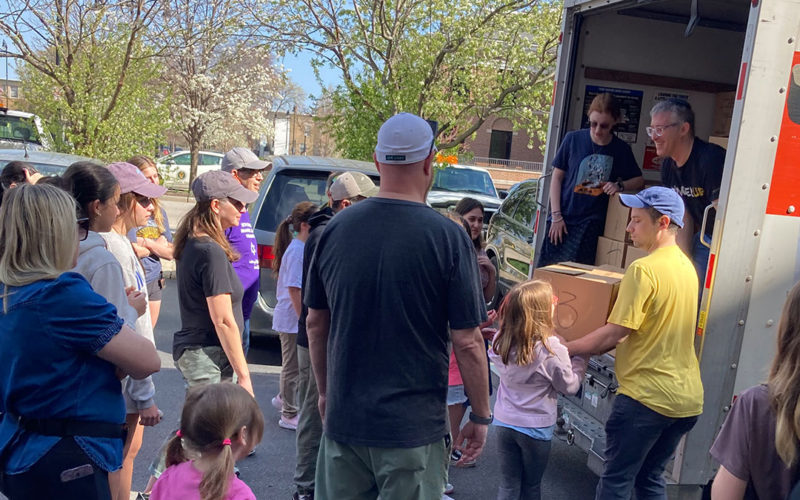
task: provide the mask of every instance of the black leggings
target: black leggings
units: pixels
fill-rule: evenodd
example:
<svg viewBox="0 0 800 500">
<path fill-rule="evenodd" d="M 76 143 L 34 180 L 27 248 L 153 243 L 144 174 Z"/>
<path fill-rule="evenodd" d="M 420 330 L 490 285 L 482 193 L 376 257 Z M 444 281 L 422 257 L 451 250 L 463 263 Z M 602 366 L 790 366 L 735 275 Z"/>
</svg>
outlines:
<svg viewBox="0 0 800 500">
<path fill-rule="evenodd" d="M 71 437 L 64 437 L 53 448 L 24 473 L 3 476 L 2 492 L 11 500 L 56 498 L 66 500 L 111 500 L 111 495 L 108 480 L 108 473 L 97 466 Z"/>
<path fill-rule="evenodd" d="M 501 479 L 497 499 L 502 500 L 539 500 L 541 496 L 541 482 L 548 460 L 552 441 L 545 441 L 534 439 L 513 429 L 497 426 L 497 430 Z"/>
</svg>

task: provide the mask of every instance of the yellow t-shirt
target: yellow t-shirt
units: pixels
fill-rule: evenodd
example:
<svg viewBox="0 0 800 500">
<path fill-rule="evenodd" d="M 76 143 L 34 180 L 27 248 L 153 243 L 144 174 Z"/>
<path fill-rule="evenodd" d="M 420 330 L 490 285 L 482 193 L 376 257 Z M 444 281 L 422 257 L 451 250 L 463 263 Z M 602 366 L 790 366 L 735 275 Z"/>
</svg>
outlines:
<svg viewBox="0 0 800 500">
<path fill-rule="evenodd" d="M 698 362 L 693 344 L 698 300 L 698 279 L 694 266 L 676 244 L 656 250 L 647 256 L 634 261 L 627 270 L 621 283 L 618 297 L 607 322 L 633 329 L 629 337 L 616 347 L 616 373 L 620 386 L 619 391 L 662 415 L 677 418 L 700 415 L 703 405 L 703 390 Z"/>
</svg>

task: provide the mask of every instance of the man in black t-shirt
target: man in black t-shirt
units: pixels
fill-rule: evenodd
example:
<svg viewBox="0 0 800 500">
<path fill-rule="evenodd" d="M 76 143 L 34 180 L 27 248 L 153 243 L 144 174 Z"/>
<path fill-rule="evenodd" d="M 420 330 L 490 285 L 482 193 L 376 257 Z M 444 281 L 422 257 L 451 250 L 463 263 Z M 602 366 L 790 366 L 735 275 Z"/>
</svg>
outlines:
<svg viewBox="0 0 800 500">
<path fill-rule="evenodd" d="M 705 235 L 700 235 L 705 210 L 710 204 L 716 206 L 719 195 L 726 151 L 720 146 L 706 142 L 694 136 L 694 113 L 688 102 L 674 98 L 658 102 L 651 110 L 651 126 L 647 128 L 648 134 L 654 142 L 659 156 L 664 158 L 661 168 L 662 185 L 676 190 L 682 197 L 686 206 L 686 214 L 683 227 L 678 236 L 678 243 L 685 252 L 692 257 L 702 285 L 704 280 L 710 249 L 702 243 L 710 244 L 713 231 L 715 215 L 714 209 L 710 210 L 706 222 Z"/>
<path fill-rule="evenodd" d="M 333 217 L 321 235 L 307 276 L 304 301 L 308 308 L 307 328 L 311 360 L 320 396 L 319 407 L 325 425 L 317 466 L 315 497 L 320 500 L 380 497 L 385 500 L 441 498 L 445 485 L 450 443 L 447 425 L 446 404 L 450 339 L 473 407 L 469 423 L 461 430 L 463 461 L 474 460 L 481 453 L 491 418 L 488 393 L 488 377 L 483 341 L 478 325 L 487 319 L 472 242 L 463 230 L 424 203 L 433 180 L 433 134 L 429 125 L 418 116 L 402 113 L 387 120 L 380 129 L 374 158 L 381 176 L 380 193 Z"/>
<path fill-rule="evenodd" d="M 308 310 L 304 303 L 298 323 L 297 348 L 298 368 L 297 397 L 299 405 L 299 417 L 296 432 L 296 465 L 294 479 L 296 490 L 294 500 L 313 500 L 315 487 L 315 475 L 317 459 L 322 430 L 322 423 L 318 407 L 319 395 L 311 368 L 306 322 Z M 334 179 L 327 191 L 330 205 L 318 211 L 309 218 L 311 229 L 304 248 L 302 292 L 305 291 L 306 276 L 319 239 L 328 223 L 335 214 L 377 193 L 377 188 L 368 176 L 359 172 L 340 172 L 331 175 Z"/>
</svg>

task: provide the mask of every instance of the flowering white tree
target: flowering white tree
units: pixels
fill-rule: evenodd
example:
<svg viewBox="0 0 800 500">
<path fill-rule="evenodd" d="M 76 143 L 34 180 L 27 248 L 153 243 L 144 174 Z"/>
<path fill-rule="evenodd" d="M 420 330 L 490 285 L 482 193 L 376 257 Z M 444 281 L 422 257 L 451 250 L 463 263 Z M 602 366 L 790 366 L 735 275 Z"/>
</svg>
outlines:
<svg viewBox="0 0 800 500">
<path fill-rule="evenodd" d="M 228 147 L 245 144 L 252 137 L 271 137 L 273 131 L 269 114 L 273 98 L 282 81 L 280 73 L 273 65 L 269 49 L 256 43 L 246 30 L 243 13 L 236 2 L 228 0 L 168 0 L 165 15 L 168 20 L 162 36 L 164 46 L 178 48 L 164 57 L 163 78 L 171 92 L 174 127 L 188 142 L 191 152 L 190 184 L 196 176 L 198 155 L 201 145 L 207 143 L 223 144 Z"/>
</svg>

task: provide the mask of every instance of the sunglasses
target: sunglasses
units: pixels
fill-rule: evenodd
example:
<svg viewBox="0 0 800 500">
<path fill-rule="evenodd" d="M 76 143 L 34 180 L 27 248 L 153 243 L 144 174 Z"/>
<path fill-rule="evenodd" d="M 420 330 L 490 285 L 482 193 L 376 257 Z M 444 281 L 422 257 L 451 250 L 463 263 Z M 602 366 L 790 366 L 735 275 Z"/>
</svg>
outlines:
<svg viewBox="0 0 800 500">
<path fill-rule="evenodd" d="M 83 241 L 87 239 L 90 225 L 90 221 L 89 218 L 78 218 L 76 221 L 77 228 L 79 241 Z"/>
<path fill-rule="evenodd" d="M 240 212 L 244 211 L 245 205 L 245 204 L 239 201 L 232 198 L 227 198 L 228 203 L 230 204 Z"/>
<path fill-rule="evenodd" d="M 144 196 L 137 195 L 136 198 L 136 202 L 143 208 L 147 208 L 152 205 L 153 201 L 152 198 L 151 198 Z"/>
<path fill-rule="evenodd" d="M 252 177 L 261 174 L 263 177 L 263 170 L 251 169 L 246 168 L 242 168 L 237 170 L 238 176 L 243 179 L 248 179 Z"/>
<path fill-rule="evenodd" d="M 603 123 L 595 121 L 590 121 L 589 124 L 592 129 L 597 128 L 601 130 L 606 130 L 610 129 L 612 125 L 609 123 Z"/>
</svg>

